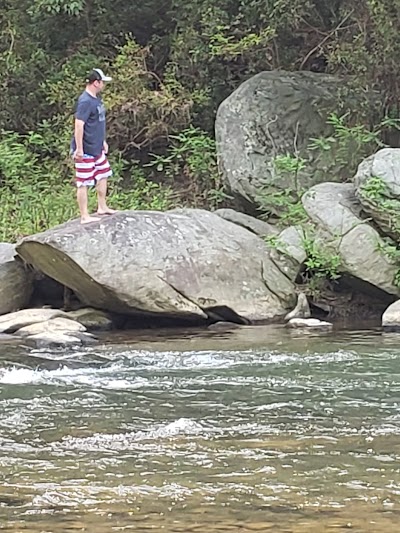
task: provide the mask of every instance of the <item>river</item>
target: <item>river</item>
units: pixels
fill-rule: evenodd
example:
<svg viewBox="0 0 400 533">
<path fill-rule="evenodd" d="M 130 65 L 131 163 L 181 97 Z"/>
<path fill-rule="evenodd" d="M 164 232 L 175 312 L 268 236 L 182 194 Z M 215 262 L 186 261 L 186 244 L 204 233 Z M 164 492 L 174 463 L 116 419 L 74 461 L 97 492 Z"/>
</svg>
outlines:
<svg viewBox="0 0 400 533">
<path fill-rule="evenodd" d="M 221 532 L 247 532 L 308 533 L 346 531 L 383 533 L 397 531 L 400 511 L 400 335 L 384 334 L 378 330 L 336 331 L 324 334 L 302 334 L 271 326 L 267 327 L 245 327 L 228 331 L 151 331 L 111 336 L 94 347 L 64 351 L 35 350 L 17 346 L 0 345 L 0 531 L 39 533 L 150 531 L 212 533 Z"/>
</svg>

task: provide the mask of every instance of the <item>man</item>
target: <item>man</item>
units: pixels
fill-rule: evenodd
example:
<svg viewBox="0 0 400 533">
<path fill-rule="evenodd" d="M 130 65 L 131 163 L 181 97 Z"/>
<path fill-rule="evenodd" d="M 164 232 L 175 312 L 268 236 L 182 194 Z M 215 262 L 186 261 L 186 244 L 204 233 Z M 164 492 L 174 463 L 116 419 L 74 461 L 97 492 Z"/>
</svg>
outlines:
<svg viewBox="0 0 400 533">
<path fill-rule="evenodd" d="M 95 68 L 88 77 L 85 91 L 79 97 L 76 108 L 75 117 L 74 137 L 72 143 L 73 158 L 75 162 L 77 193 L 77 199 L 82 224 L 88 223 L 100 220 L 99 216 L 112 214 L 116 212 L 109 208 L 106 203 L 107 179 L 113 174 L 107 159 L 108 147 L 106 140 L 106 110 L 99 94 L 104 87 L 106 82 L 111 81 L 111 77 L 106 76 L 101 69 Z M 88 187 L 96 185 L 98 205 L 97 216 L 90 216 L 88 210 Z"/>
</svg>

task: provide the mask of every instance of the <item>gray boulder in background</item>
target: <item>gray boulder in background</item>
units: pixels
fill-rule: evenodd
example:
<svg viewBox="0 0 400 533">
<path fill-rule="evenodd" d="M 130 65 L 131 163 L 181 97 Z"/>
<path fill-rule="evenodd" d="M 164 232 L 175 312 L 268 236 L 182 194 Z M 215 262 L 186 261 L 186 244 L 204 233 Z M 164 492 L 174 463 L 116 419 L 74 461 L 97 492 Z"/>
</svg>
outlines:
<svg viewBox="0 0 400 533">
<path fill-rule="evenodd" d="M 32 273 L 28 271 L 20 260 L 16 260 L 15 245 L 7 243 L 0 243 L 0 315 L 16 311 L 27 306 L 33 289 L 33 278 Z"/>
<path fill-rule="evenodd" d="M 331 75 L 306 72 L 269 71 L 258 74 L 241 84 L 220 106 L 217 113 L 215 129 L 219 162 L 225 184 L 244 209 L 252 212 L 260 204 L 259 196 L 263 187 L 270 186 L 282 189 L 294 188 L 293 177 L 278 174 L 273 163 L 277 155 L 296 154 L 310 160 L 308 166 L 297 174 L 298 190 L 303 190 L 317 183 L 326 181 L 328 174 L 331 181 L 348 175 L 346 162 L 333 163 L 321 158 L 321 152 L 308 149 L 311 139 L 331 135 L 331 128 L 327 123 L 327 115 L 336 109 L 336 97 L 339 87 L 343 88 L 343 81 Z"/>
</svg>

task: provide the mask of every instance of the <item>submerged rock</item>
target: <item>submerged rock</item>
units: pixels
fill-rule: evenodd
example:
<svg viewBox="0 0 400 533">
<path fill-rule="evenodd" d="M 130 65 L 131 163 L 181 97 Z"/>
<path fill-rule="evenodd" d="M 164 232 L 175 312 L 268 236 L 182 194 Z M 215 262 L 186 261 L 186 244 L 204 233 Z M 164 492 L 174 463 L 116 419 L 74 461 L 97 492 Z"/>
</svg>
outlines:
<svg viewBox="0 0 400 533">
<path fill-rule="evenodd" d="M 0 345 L 3 344 L 16 344 L 20 343 L 20 339 L 10 334 L 8 334 L 0 333 Z"/>
<path fill-rule="evenodd" d="M 208 329 L 213 331 L 217 331 L 221 330 L 222 331 L 240 328 L 241 327 L 240 325 L 235 323 L 229 322 L 220 321 L 212 324 L 208 327 Z"/>
<path fill-rule="evenodd" d="M 333 328 L 333 324 L 332 323 L 313 318 L 291 318 L 287 324 L 289 328 L 304 329 L 318 329 L 329 330 Z"/>
<path fill-rule="evenodd" d="M 29 343 L 34 345 L 38 348 L 55 347 L 63 347 L 87 345 L 97 343 L 96 339 L 91 334 L 82 332 L 71 332 L 71 333 L 59 331 L 47 331 L 27 336 L 25 340 Z"/>
<path fill-rule="evenodd" d="M 392 304 L 387 308 L 382 317 L 382 326 L 384 330 L 391 331 L 396 331 L 400 332 L 400 300 L 398 300 Z"/>
<path fill-rule="evenodd" d="M 166 212 L 135 211 L 118 213 L 87 225 L 82 225 L 75 221 L 23 239 L 16 248 L 24 260 L 42 272 L 70 288 L 84 304 L 112 312 L 143 316 L 183 319 L 196 323 L 204 323 L 208 320 L 226 320 L 239 323 L 273 319 L 285 315 L 295 302 L 295 289 L 293 284 L 279 269 L 270 258 L 265 241 L 243 228 L 207 211 L 183 209 Z"/>
<path fill-rule="evenodd" d="M 27 306 L 33 289 L 33 274 L 25 267 L 21 261 L 15 258 L 15 246 L 7 243 L 0 243 L 0 316 L 17 310 Z"/>
</svg>

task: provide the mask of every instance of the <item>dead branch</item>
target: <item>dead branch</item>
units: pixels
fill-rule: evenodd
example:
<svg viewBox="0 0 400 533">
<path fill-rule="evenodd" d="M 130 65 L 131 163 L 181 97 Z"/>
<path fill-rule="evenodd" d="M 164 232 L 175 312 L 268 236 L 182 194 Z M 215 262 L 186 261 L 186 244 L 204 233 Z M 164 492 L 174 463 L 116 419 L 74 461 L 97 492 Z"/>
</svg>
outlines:
<svg viewBox="0 0 400 533">
<path fill-rule="evenodd" d="M 354 10 L 352 10 L 346 15 L 338 25 L 336 28 L 335 28 L 324 37 L 321 42 L 317 45 L 306 55 L 301 64 L 299 68 L 301 71 L 307 62 L 309 58 L 329 40 L 336 32 L 342 28 L 344 24 L 350 17 L 354 12 Z"/>
</svg>

